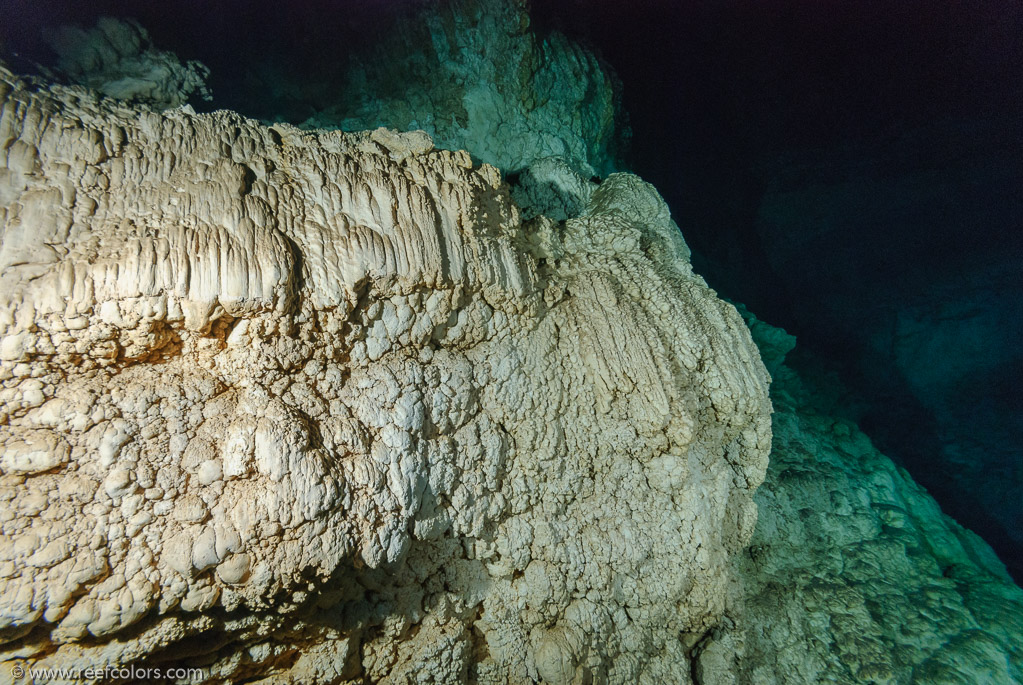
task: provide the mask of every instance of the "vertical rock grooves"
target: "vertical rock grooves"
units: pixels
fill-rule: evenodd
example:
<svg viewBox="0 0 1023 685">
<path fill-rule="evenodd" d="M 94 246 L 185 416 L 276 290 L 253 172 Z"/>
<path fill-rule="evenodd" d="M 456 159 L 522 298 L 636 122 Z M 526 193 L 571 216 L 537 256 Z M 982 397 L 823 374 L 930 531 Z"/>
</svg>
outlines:
<svg viewBox="0 0 1023 685">
<path fill-rule="evenodd" d="M 556 165 L 542 172 L 576 191 L 579 211 L 559 222 L 539 214 L 525 222 L 494 167 L 474 165 L 466 153 L 441 151 L 422 132 L 308 133 L 285 125 L 269 129 L 233 114 L 129 109 L 72 87 L 31 88 L 3 71 L 0 119 L 3 242 L 0 248 L 0 496 L 4 501 L 0 605 L 4 658 L 60 667 L 156 663 L 202 666 L 210 682 L 270 677 L 275 682 L 675 682 L 690 670 L 686 650 L 717 622 L 726 602 L 730 557 L 744 547 L 756 524 L 752 493 L 764 476 L 770 439 L 766 373 L 741 317 L 693 275 L 679 234 L 655 190 L 632 175 L 613 175 L 597 186 Z"/>
</svg>

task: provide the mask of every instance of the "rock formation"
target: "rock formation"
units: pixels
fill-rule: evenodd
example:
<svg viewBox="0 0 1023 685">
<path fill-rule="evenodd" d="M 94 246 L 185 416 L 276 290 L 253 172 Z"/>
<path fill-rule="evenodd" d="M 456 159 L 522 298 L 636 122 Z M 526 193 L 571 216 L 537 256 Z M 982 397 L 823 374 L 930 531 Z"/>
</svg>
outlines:
<svg viewBox="0 0 1023 685">
<path fill-rule="evenodd" d="M 594 54 L 555 32 L 543 40 L 532 31 L 524 0 L 460 0 L 435 7 L 426 6 L 400 22 L 392 33 L 370 53 L 361 55 L 335 96 L 336 102 L 302 124 L 308 128 L 338 127 L 349 131 L 384 127 L 427 130 L 439 147 L 469 150 L 475 158 L 494 165 L 506 172 L 520 172 L 536 160 L 553 156 L 565 158 L 576 171 L 588 176 L 616 171 L 618 148 L 627 131 L 619 105 L 620 87 L 611 71 L 603 68 Z"/>
<path fill-rule="evenodd" d="M 194 94 L 210 101 L 211 96 L 205 84 L 210 71 L 201 63 L 193 60 L 182 63 L 174 53 L 157 49 L 152 43 L 147 31 L 135 21 L 106 17 L 99 19 L 95 27 L 87 30 L 72 26 L 63 26 L 48 32 L 45 39 L 58 56 L 56 71 L 62 77 L 113 98 L 163 109 L 183 105 Z"/>
<path fill-rule="evenodd" d="M 525 223 L 495 168 L 473 165 L 466 153 L 435 150 L 427 135 L 379 130 L 353 135 L 261 126 L 229 112 L 139 111 L 73 87 L 30 88 L 5 71 L 0 86 L 0 145 L 3 150 L 0 267 L 0 463 L 4 506 L 0 613 L 4 659 L 64 667 L 170 663 L 204 667 L 211 681 L 270 676 L 274 682 L 688 682 L 691 650 L 721 617 L 730 584 L 730 559 L 747 543 L 756 519 L 751 495 L 765 474 L 770 437 L 766 374 L 741 317 L 691 272 L 680 236 L 653 187 L 625 173 L 593 185 L 553 162 L 531 175 L 575 192 L 563 222 L 537 215 Z"/>
<path fill-rule="evenodd" d="M 773 445 L 767 478 L 755 496 L 759 519 L 750 547 L 737 560 L 734 608 L 698 651 L 696 672 L 701 683 L 748 683 L 752 685 L 838 683 L 920 683 L 950 685 L 965 683 L 1023 683 L 1023 591 L 1015 585 L 987 543 L 943 514 L 935 501 L 902 470 L 880 453 L 854 424 L 836 417 L 828 399 L 834 380 L 817 381 L 793 370 L 783 361 L 796 342 L 792 336 L 757 320 L 741 307 L 772 377 Z"/>
<path fill-rule="evenodd" d="M 383 123 L 432 132 L 378 129 L 348 134 L 259 124 L 228 111 L 198 116 L 178 99 L 147 99 L 82 78 L 120 103 L 83 88 L 39 85 L 0 70 L 0 659 L 41 667 L 186 666 L 204 668 L 205 682 L 330 683 L 1023 683 L 1023 595 L 982 540 L 961 528 L 852 424 L 836 417 L 815 384 L 785 363 L 794 339 L 718 299 L 689 265 L 689 252 L 657 191 L 629 173 L 591 181 L 613 158 L 614 87 L 591 55 L 557 38 L 545 44 L 526 30 L 522 5 L 481 0 L 427 14 L 406 55 L 396 66 L 368 58 L 351 81 L 376 84 L 317 121 L 359 128 Z M 428 74 L 403 99 L 387 95 L 388 74 Z"/>
</svg>

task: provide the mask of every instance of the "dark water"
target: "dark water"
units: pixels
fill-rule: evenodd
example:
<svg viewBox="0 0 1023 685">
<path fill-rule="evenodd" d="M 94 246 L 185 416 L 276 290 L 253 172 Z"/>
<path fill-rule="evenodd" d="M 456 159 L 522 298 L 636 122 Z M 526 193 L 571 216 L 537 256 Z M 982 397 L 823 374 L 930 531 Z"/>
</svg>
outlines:
<svg viewBox="0 0 1023 685">
<path fill-rule="evenodd" d="M 797 334 L 803 353 L 840 374 L 853 392 L 846 407 L 886 452 L 904 464 L 952 516 L 991 542 L 1018 580 L 1023 577 L 1023 227 L 1023 2 L 1002 0 L 907 2 L 716 1 L 712 2 L 538 0 L 533 3 L 534 26 L 542 32 L 558 29 L 596 49 L 621 76 L 633 134 L 626 164 L 663 193 L 693 250 L 695 267 L 724 295 L 747 304 L 759 317 Z M 64 23 L 92 24 L 99 16 L 133 17 L 149 30 L 157 46 L 209 65 L 214 102 L 196 107 L 227 107 L 258 118 L 300 122 L 344 96 L 337 89 L 354 56 L 366 53 L 416 3 L 379 0 L 358 2 L 35 2 L 4 0 L 0 38 L 16 69 L 51 60 L 39 27 Z"/>
<path fill-rule="evenodd" d="M 301 121 L 340 96 L 335 85 L 349 67 L 350 59 L 382 39 L 401 15 L 416 4 L 410 0 L 302 0 L 298 2 L 249 2 L 242 0 L 170 0 L 166 2 L 135 2 L 131 0 L 60 1 L 0 0 L 7 17 L 0 24 L 0 37 L 9 52 L 17 52 L 25 61 L 14 66 L 31 66 L 29 60 L 47 64 L 54 56 L 39 32 L 42 27 L 66 24 L 89 28 L 102 16 L 135 19 L 145 28 L 158 48 L 176 53 L 183 60 L 198 59 L 211 68 L 209 83 L 215 99 L 211 105 L 195 102 L 196 109 L 229 108 L 255 118 Z M 287 93 L 266 87 L 271 82 L 293 86 Z"/>
<path fill-rule="evenodd" d="M 630 166 L 661 190 L 694 251 L 694 264 L 714 287 L 799 336 L 800 347 L 837 371 L 855 392 L 847 407 L 884 451 L 905 465 L 953 517 L 986 537 L 1019 581 L 1023 578 L 1023 239 L 1023 3 L 986 0 L 979 2 L 712 2 L 674 3 L 641 0 L 625 3 L 536 2 L 534 12 L 540 26 L 557 28 L 597 47 L 622 78 L 633 131 Z"/>
</svg>

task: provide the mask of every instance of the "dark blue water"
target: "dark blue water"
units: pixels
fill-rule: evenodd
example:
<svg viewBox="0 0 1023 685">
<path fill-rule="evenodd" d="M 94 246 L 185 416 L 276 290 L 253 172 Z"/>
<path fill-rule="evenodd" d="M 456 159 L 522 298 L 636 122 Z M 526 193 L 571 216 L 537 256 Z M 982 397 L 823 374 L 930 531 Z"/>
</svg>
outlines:
<svg viewBox="0 0 1023 685">
<path fill-rule="evenodd" d="M 899 2 L 722 2 L 670 3 L 641 0 L 621 3 L 537 2 L 535 14 L 541 25 L 558 29 L 596 46 L 622 77 L 633 133 L 629 165 L 662 191 L 694 252 L 694 265 L 714 287 L 799 336 L 800 347 L 839 373 L 854 393 L 845 406 L 886 453 L 904 465 L 939 501 L 947 513 L 988 539 L 1019 582 L 1023 573 L 1023 223 L 1023 2 Z"/>
</svg>

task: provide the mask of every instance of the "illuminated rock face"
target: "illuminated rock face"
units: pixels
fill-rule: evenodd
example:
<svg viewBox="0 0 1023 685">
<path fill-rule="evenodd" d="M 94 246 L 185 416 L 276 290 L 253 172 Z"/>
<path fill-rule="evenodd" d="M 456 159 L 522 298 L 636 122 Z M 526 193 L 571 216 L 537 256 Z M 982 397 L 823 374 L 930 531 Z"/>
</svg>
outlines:
<svg viewBox="0 0 1023 685">
<path fill-rule="evenodd" d="M 632 175 L 614 175 L 597 186 L 550 162 L 535 175 L 574 192 L 572 218 L 557 222 L 540 214 L 525 222 L 494 167 L 473 165 L 466 153 L 435 150 L 428 136 L 380 130 L 352 135 L 263 127 L 230 113 L 144 112 L 98 100 L 82 90 L 55 87 L 33 92 L 4 71 L 0 131 L 5 156 L 0 178 L 0 445 L 4 508 L 0 605 L 4 658 L 68 667 L 170 662 L 203 666 L 212 680 L 272 676 L 276 681 L 501 682 L 687 682 L 693 645 L 719 620 L 728 593 L 730 558 L 748 542 L 756 517 L 751 495 L 764 476 L 771 439 L 766 374 L 741 317 L 691 272 L 684 243 L 655 190 Z"/>
<path fill-rule="evenodd" d="M 135 59 L 95 60 L 79 80 L 123 100 L 119 105 L 77 88 L 32 89 L 4 71 L 0 83 L 0 658 L 45 667 L 201 666 L 209 682 L 386 683 L 616 683 L 1023 682 L 1023 597 L 984 543 L 942 515 L 935 502 L 848 422 L 833 418 L 812 384 L 783 363 L 793 338 L 746 315 L 759 355 L 741 318 L 690 271 L 688 250 L 654 188 L 625 173 L 594 184 L 588 174 L 613 167 L 614 87 L 589 53 L 564 42 L 539 43 L 526 29 L 521 5 L 486 1 L 455 3 L 397 31 L 379 57 L 357 66 L 345 106 L 308 123 L 428 128 L 433 136 L 380 129 L 349 134 L 261 126 L 229 112 L 149 111 L 182 103 L 202 70 L 148 47 L 138 26 L 106 22 L 89 44 L 136 47 L 100 52 L 171 64 L 169 80 L 133 81 L 111 93 L 109 73 L 129 73 Z M 767 380 L 760 354 L 774 379 L 773 455 Z M 431 80 L 405 78 L 427 56 Z M 409 91 L 388 99 L 387 76 Z"/>
</svg>

